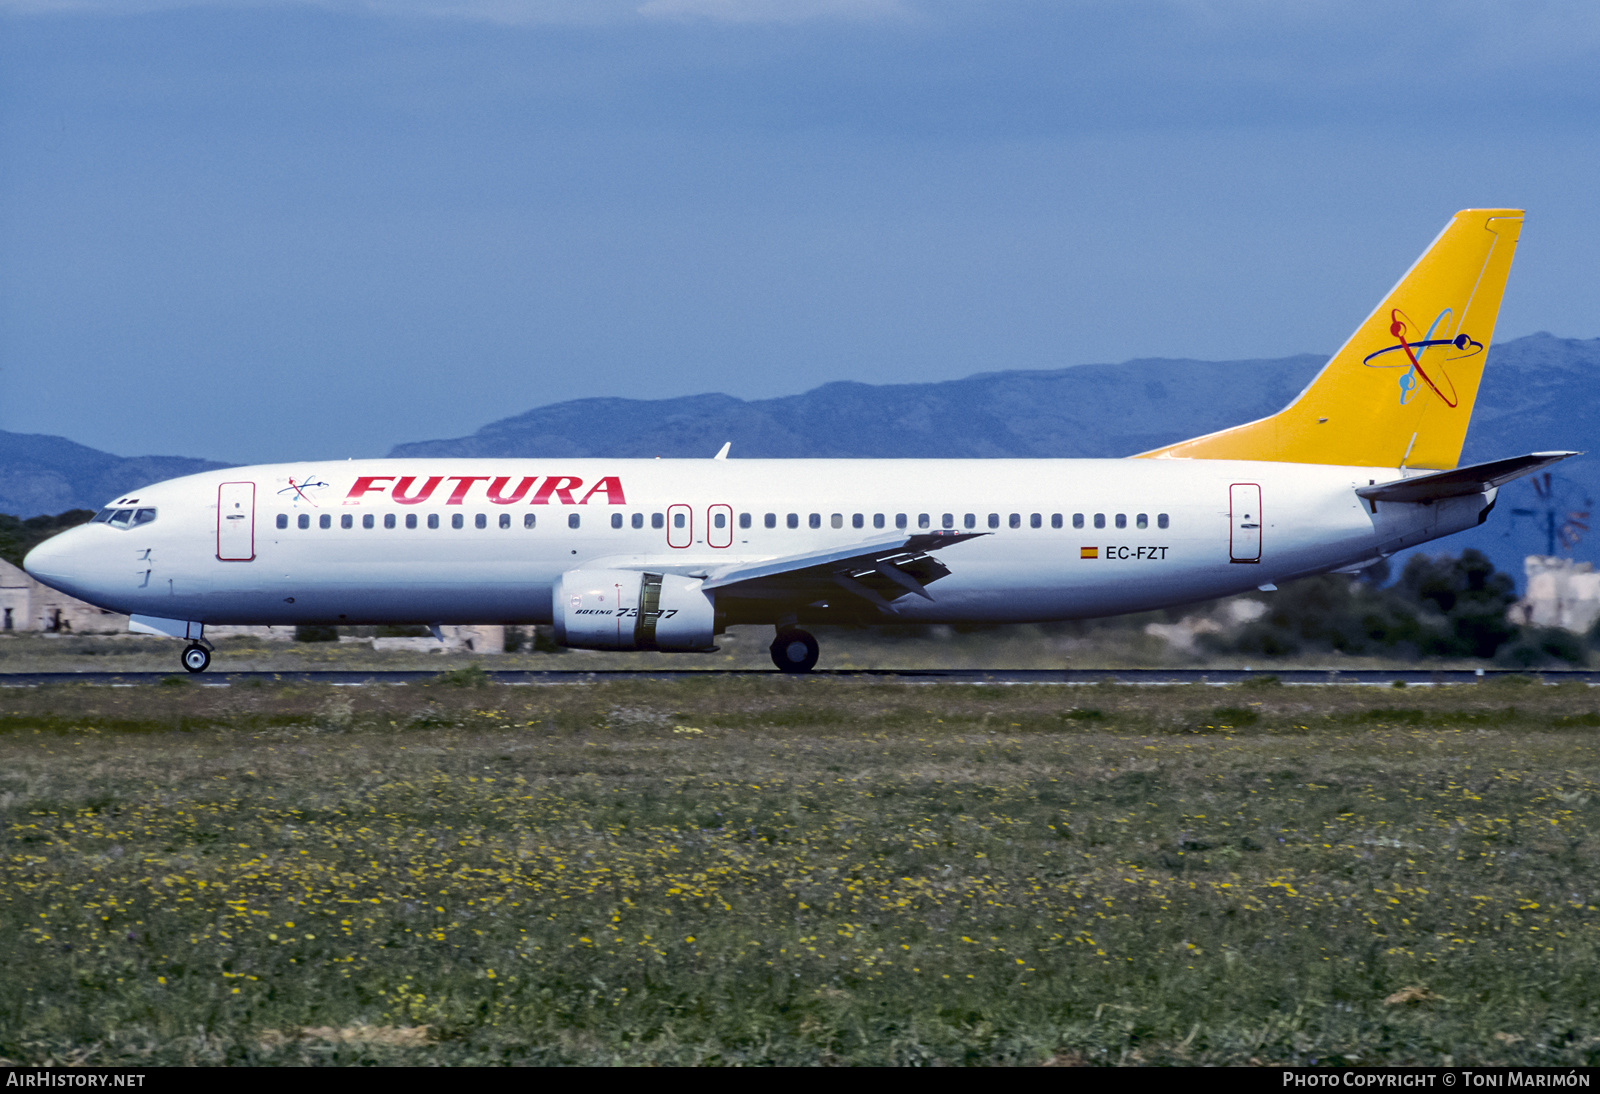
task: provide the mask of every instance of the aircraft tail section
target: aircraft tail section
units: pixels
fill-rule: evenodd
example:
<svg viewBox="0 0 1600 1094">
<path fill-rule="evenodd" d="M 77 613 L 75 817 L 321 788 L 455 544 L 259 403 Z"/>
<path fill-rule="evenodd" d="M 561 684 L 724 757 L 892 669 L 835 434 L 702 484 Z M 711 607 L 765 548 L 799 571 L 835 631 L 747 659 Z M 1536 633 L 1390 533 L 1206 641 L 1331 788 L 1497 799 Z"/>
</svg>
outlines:
<svg viewBox="0 0 1600 1094">
<path fill-rule="evenodd" d="M 1141 454 L 1140 458 L 1234 459 L 1446 470 L 1457 467 L 1523 218 L 1521 209 L 1475 209 L 1458 212 L 1435 241 L 1295 401 L 1271 417 Z"/>
</svg>

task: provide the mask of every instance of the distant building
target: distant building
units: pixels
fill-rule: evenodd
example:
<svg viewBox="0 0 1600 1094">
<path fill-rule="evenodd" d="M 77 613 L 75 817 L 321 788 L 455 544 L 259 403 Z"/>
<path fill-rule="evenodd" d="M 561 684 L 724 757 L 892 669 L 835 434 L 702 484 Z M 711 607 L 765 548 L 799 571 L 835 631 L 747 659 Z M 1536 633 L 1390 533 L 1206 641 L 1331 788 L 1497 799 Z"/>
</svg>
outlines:
<svg viewBox="0 0 1600 1094">
<path fill-rule="evenodd" d="M 43 585 L 16 566 L 0 559 L 0 631 L 75 634 L 128 634 L 129 616 L 104 610 Z M 502 626 L 443 626 L 444 642 L 431 638 L 347 638 L 342 641 L 369 642 L 379 649 L 410 649 L 428 652 L 497 654 L 503 652 L 505 637 Z M 293 640 L 295 627 L 237 626 L 206 627 L 207 638 L 247 637 L 271 641 Z"/>
<path fill-rule="evenodd" d="M 1524 626 L 1559 627 L 1577 633 L 1588 633 L 1600 616 L 1600 573 L 1595 572 L 1592 564 L 1559 557 L 1534 555 L 1525 558 L 1526 595 L 1509 608 L 1508 616 L 1511 622 Z"/>
<path fill-rule="evenodd" d="M 0 559 L 0 631 L 17 631 L 83 634 L 127 632 L 128 616 L 104 610 L 55 590 L 35 580 L 24 571 L 8 562 Z"/>
<path fill-rule="evenodd" d="M 449 625 L 441 627 L 443 642 L 432 637 L 356 638 L 341 638 L 340 641 L 369 641 L 376 650 L 407 650 L 417 652 L 500 654 L 504 652 L 505 627 L 497 625 Z"/>
</svg>

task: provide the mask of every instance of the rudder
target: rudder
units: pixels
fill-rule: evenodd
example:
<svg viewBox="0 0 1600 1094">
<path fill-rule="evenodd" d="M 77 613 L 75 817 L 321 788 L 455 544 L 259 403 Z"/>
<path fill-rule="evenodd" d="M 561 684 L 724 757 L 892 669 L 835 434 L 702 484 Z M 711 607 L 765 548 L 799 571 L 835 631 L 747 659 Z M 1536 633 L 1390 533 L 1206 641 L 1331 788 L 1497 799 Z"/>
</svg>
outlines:
<svg viewBox="0 0 1600 1094">
<path fill-rule="evenodd" d="M 1453 469 L 1459 460 L 1523 218 L 1522 210 L 1475 209 L 1458 212 L 1437 238 L 1305 390 L 1285 410 L 1267 418 L 1141 454 L 1138 458 L 1230 459 L 1429 469 Z"/>
</svg>

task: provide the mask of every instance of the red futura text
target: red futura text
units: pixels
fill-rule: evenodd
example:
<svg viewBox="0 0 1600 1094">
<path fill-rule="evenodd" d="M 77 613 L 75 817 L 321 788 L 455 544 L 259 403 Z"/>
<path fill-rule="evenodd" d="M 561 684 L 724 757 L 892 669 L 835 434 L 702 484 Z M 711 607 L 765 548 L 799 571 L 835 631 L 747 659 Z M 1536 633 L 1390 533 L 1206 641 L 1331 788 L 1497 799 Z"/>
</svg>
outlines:
<svg viewBox="0 0 1600 1094">
<path fill-rule="evenodd" d="M 343 505 L 361 505 L 364 500 L 375 501 L 383 500 L 403 505 L 419 505 L 443 494 L 440 484 L 451 483 L 442 503 L 446 505 L 465 505 L 476 484 L 484 483 L 482 499 L 500 505 L 518 504 L 526 496 L 531 505 L 549 505 L 554 501 L 563 505 L 585 505 L 598 495 L 603 495 L 606 505 L 627 505 L 620 477 L 604 476 L 576 498 L 583 486 L 582 478 L 562 475 L 547 476 L 539 483 L 540 476 L 451 476 L 377 475 L 357 477 L 344 501 Z"/>
</svg>

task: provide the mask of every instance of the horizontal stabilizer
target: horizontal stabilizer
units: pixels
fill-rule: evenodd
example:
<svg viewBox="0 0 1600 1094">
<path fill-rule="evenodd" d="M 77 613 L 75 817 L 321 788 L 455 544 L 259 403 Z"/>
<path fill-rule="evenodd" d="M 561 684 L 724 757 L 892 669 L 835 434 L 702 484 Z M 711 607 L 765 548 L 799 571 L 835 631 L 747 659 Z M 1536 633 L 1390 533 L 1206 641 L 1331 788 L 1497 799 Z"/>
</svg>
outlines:
<svg viewBox="0 0 1600 1094">
<path fill-rule="evenodd" d="M 1571 451 L 1535 453 L 1358 488 L 1355 492 L 1363 498 L 1374 501 L 1419 503 L 1481 493 L 1580 453 Z"/>
</svg>

